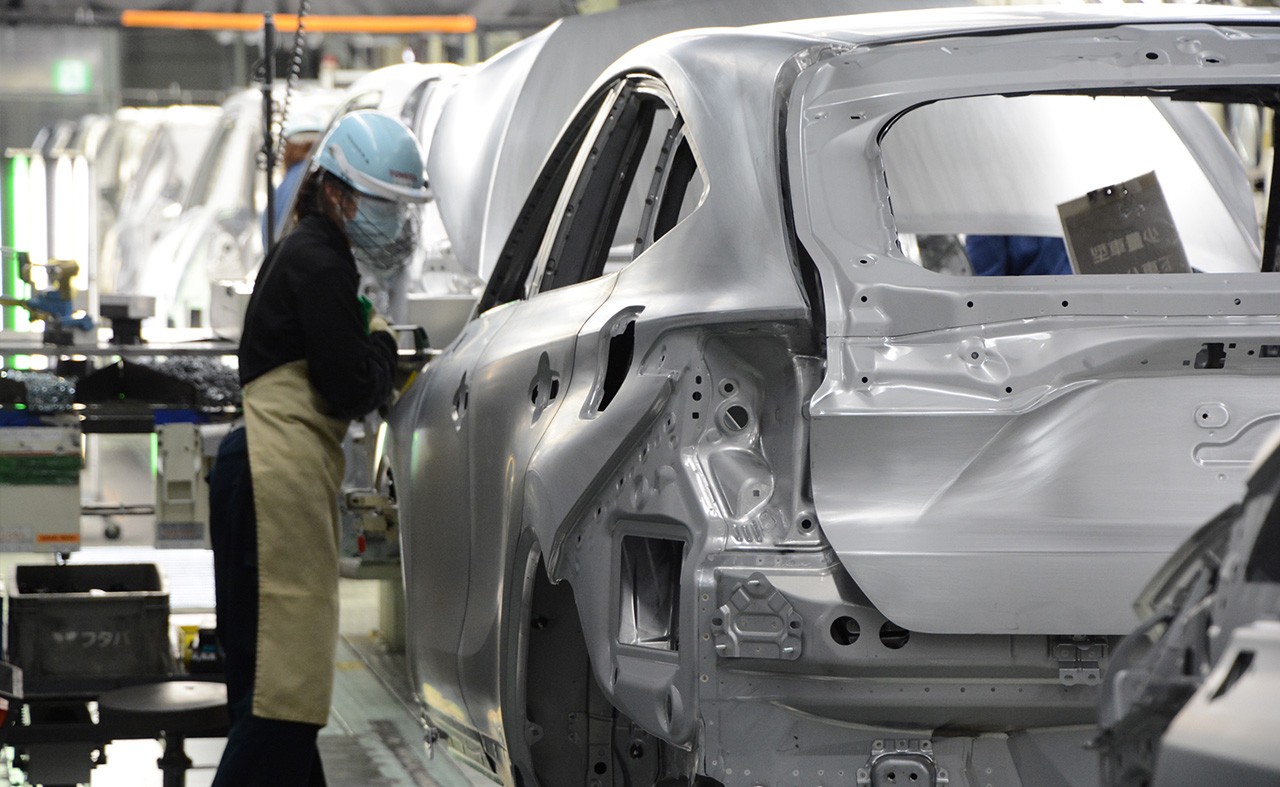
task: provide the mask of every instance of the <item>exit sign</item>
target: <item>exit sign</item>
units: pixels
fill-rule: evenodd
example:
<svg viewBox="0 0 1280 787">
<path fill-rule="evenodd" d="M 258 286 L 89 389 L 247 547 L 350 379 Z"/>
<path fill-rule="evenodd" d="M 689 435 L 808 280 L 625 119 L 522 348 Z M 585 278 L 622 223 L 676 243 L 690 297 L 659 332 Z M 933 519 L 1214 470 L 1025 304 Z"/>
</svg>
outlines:
<svg viewBox="0 0 1280 787">
<path fill-rule="evenodd" d="M 87 61 L 76 59 L 63 59 L 54 61 L 53 68 L 53 85 L 56 92 L 62 94 L 82 94 L 90 92 L 93 86 L 93 76 L 91 67 Z"/>
</svg>

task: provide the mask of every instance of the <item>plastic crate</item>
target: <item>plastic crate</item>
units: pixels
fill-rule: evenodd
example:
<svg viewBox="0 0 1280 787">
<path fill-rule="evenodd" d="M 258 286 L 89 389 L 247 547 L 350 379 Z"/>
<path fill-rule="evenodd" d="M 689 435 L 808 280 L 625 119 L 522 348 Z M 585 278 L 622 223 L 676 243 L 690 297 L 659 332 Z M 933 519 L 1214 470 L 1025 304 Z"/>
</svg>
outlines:
<svg viewBox="0 0 1280 787">
<path fill-rule="evenodd" d="M 169 594 L 156 564 L 85 564 L 77 565 L 14 565 L 8 581 L 8 660 L 23 670 L 25 694 L 90 694 L 171 674 L 173 667 L 168 634 Z"/>
</svg>

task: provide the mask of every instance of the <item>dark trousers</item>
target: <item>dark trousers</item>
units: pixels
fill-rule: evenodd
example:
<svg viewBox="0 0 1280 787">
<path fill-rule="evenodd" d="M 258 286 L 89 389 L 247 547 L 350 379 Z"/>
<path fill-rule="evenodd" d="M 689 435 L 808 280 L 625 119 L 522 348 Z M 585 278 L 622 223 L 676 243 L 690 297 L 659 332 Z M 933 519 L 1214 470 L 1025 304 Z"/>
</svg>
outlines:
<svg viewBox="0 0 1280 787">
<path fill-rule="evenodd" d="M 223 440 L 209 478 L 211 539 L 214 553 L 218 640 L 224 652 L 228 703 L 231 724 L 226 746 L 213 783 L 216 787 L 324 787 L 325 779 L 316 741 L 320 726 L 259 717 L 252 714 L 258 619 L 258 578 L 256 520 L 245 430 L 238 427 Z"/>
</svg>

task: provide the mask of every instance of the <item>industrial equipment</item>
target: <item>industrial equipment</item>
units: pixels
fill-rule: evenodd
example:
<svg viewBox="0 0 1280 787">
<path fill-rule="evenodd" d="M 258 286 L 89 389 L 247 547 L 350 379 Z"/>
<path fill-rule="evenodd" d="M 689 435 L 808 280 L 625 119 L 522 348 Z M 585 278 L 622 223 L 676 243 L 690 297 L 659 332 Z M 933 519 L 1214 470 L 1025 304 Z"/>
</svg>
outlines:
<svg viewBox="0 0 1280 787">
<path fill-rule="evenodd" d="M 65 416 L 41 425 L 33 419 L 10 419 L 21 425 L 7 425 L 0 419 L 0 513 L 0 551 L 31 551 L 62 552 L 78 548 L 80 540 L 80 479 L 81 459 L 79 422 Z"/>
<path fill-rule="evenodd" d="M 17 251 L 19 277 L 36 291 L 29 299 L 0 296 L 0 305 L 21 307 L 28 311 L 32 319 L 45 321 L 44 343 L 56 345 L 70 345 L 93 340 L 94 320 L 82 310 L 77 310 L 72 280 L 80 271 L 80 265 L 73 260 L 51 259 L 42 264 L 32 262 L 27 252 Z M 47 286 L 41 289 L 33 274 L 38 270 L 44 270 Z"/>
</svg>

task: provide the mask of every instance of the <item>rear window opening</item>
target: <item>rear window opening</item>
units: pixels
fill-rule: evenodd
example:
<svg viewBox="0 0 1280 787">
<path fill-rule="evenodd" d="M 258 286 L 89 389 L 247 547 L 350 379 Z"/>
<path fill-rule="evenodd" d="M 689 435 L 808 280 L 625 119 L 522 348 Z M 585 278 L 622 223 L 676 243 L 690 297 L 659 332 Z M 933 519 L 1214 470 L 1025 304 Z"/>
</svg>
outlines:
<svg viewBox="0 0 1280 787">
<path fill-rule="evenodd" d="M 908 110 L 883 131 L 880 147 L 899 245 L 906 258 L 934 272 L 961 276 L 1066 275 L 1120 273 L 1248 272 L 1261 270 L 1270 145 L 1265 132 L 1273 122 L 1273 110 L 1257 104 L 1214 104 L 1140 95 L 1039 94 L 1014 96 L 988 95 L 942 100 Z"/>
</svg>

